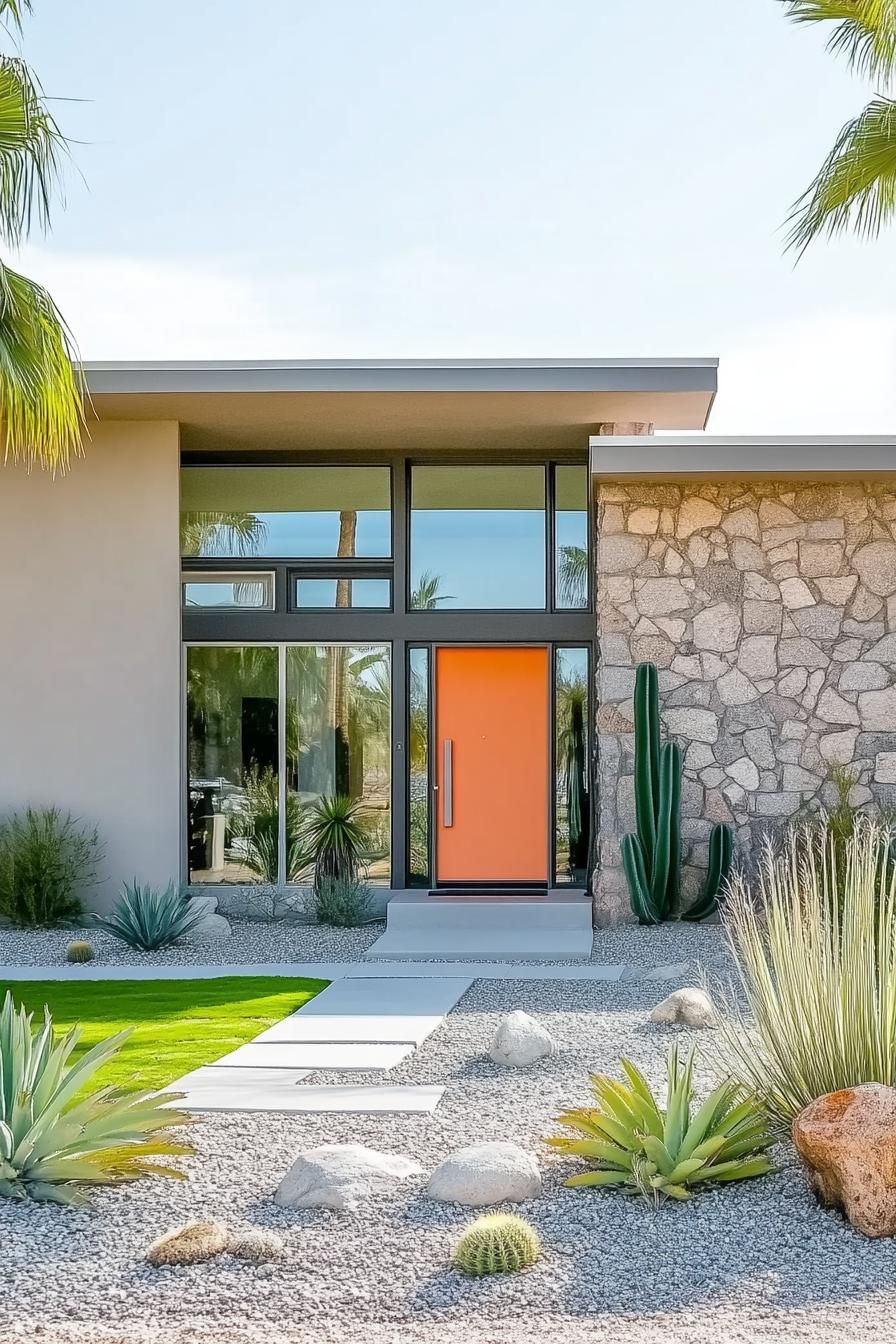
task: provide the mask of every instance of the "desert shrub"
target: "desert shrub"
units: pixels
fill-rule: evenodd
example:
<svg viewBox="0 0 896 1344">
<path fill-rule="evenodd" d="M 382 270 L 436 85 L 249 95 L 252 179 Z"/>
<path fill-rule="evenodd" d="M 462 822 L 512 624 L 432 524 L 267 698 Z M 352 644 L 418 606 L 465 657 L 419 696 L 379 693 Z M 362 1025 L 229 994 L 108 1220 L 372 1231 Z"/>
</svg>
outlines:
<svg viewBox="0 0 896 1344">
<path fill-rule="evenodd" d="M 319 886 L 327 879 L 352 880 L 356 878 L 369 849 L 367 829 L 362 819 L 360 801 L 344 795 L 323 795 L 310 805 L 304 827 L 304 836 L 314 860 L 314 886 Z"/>
<path fill-rule="evenodd" d="M 772 1169 L 765 1153 L 772 1141 L 762 1110 L 739 1083 L 731 1079 L 722 1082 L 699 1107 L 695 1105 L 693 1085 L 693 1051 L 681 1065 L 677 1045 L 670 1050 L 667 1060 L 667 1095 L 665 1108 L 660 1108 L 646 1079 L 628 1059 L 619 1060 L 627 1080 L 626 1084 L 600 1074 L 591 1077 L 596 1106 L 562 1113 L 556 1121 L 575 1135 L 548 1138 L 548 1144 L 566 1154 L 585 1158 L 595 1169 L 569 1177 L 567 1186 L 617 1186 L 655 1202 L 668 1197 L 683 1200 L 690 1198 L 695 1187 L 713 1182 L 728 1182 L 766 1174 Z"/>
<path fill-rule="evenodd" d="M 43 1024 L 34 1028 L 32 1015 L 14 1006 L 11 994 L 7 993 L 0 1015 L 0 1196 L 77 1205 L 87 1202 L 82 1186 L 114 1184 L 150 1175 L 184 1178 L 177 1170 L 155 1164 L 154 1158 L 190 1154 L 191 1146 L 174 1141 L 167 1130 L 190 1123 L 190 1117 L 164 1105 L 176 1099 L 175 1095 L 101 1088 L 77 1099 L 91 1079 L 120 1049 L 130 1029 L 99 1042 L 73 1062 L 71 1058 L 83 1033 L 79 1025 L 57 1040 L 49 1010 L 45 1009 Z"/>
<path fill-rule="evenodd" d="M 468 1275 L 478 1277 L 499 1273 L 514 1272 L 527 1268 L 537 1260 L 541 1252 L 541 1242 L 537 1231 L 524 1219 L 516 1215 L 492 1214 L 478 1217 L 462 1233 L 454 1249 L 451 1261 L 455 1268 Z"/>
<path fill-rule="evenodd" d="M 0 824 L 0 912 L 15 924 L 25 927 L 49 926 L 80 915 L 82 908 L 80 890 L 95 881 L 97 866 L 101 856 L 97 830 L 82 824 L 70 814 L 54 808 L 27 808 L 22 812 L 13 814 Z"/>
<path fill-rule="evenodd" d="M 83 940 L 73 940 L 68 945 L 66 951 L 66 961 L 70 963 L 86 963 L 92 961 L 95 955 L 93 948 L 89 941 Z"/>
<path fill-rule="evenodd" d="M 318 923 L 347 928 L 358 927 L 370 918 L 372 898 L 368 885 L 361 880 L 325 877 L 312 890 L 310 900 L 311 911 Z"/>
<path fill-rule="evenodd" d="M 722 920 L 746 1004 L 746 1014 L 731 1002 L 721 1028 L 732 1072 L 761 1097 L 771 1116 L 785 1126 L 810 1102 L 823 1094 L 867 1082 L 896 1085 L 896 870 L 890 860 L 890 829 L 862 815 L 844 840 L 814 826 L 792 830 L 779 851 L 766 844 L 754 888 L 740 875 L 733 880 Z"/>
<path fill-rule="evenodd" d="M 206 912 L 202 906 L 192 904 L 186 892 L 181 888 L 171 885 L 163 890 L 134 883 L 126 886 L 117 903 L 107 915 L 93 915 L 95 924 L 136 950 L 151 951 L 170 946 L 186 935 L 202 921 Z"/>
<path fill-rule="evenodd" d="M 260 773 L 253 771 L 248 774 L 245 783 L 245 810 L 232 818 L 233 834 L 245 841 L 244 863 L 263 881 L 276 884 L 279 873 L 279 788 L 277 775 L 270 769 Z M 292 882 L 306 875 L 312 866 L 313 858 L 304 835 L 302 802 L 294 792 L 287 790 L 285 803 L 286 813 L 286 880 Z"/>
</svg>

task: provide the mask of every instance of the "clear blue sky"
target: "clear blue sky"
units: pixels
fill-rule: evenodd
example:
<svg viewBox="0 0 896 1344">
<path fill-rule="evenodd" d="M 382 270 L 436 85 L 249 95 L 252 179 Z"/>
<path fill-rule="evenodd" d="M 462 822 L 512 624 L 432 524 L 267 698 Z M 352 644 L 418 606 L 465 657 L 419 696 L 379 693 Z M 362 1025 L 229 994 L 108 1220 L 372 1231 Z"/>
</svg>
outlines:
<svg viewBox="0 0 896 1344">
<path fill-rule="evenodd" d="M 858 111 L 869 90 L 825 52 L 821 33 L 790 26 L 777 0 L 613 3 L 608 0 L 299 0 L 78 0 L 36 0 L 23 45 L 50 95 L 85 100 L 57 106 L 83 180 L 73 173 L 52 236 L 28 249 L 27 264 L 54 287 L 87 357 L 574 355 L 721 355 L 721 390 L 711 427 L 720 430 L 896 430 L 896 232 L 873 245 L 820 243 L 797 269 L 782 253 L 782 221 L 847 117 Z"/>
</svg>

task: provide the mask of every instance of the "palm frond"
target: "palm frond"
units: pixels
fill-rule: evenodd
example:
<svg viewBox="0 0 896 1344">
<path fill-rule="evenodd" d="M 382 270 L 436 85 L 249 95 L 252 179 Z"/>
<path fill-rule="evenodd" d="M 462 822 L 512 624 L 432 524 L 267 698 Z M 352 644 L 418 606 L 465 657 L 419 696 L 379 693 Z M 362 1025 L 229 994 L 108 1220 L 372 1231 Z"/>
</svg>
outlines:
<svg viewBox="0 0 896 1344">
<path fill-rule="evenodd" d="M 870 79 L 890 79 L 896 71 L 896 0 L 784 0 L 790 19 L 796 23 L 832 23 L 836 26 L 826 45 L 831 52 L 845 57 L 850 66 L 859 74 Z"/>
<path fill-rule="evenodd" d="M 52 471 L 66 468 L 72 455 L 80 452 L 83 423 L 83 379 L 75 362 L 76 354 L 73 339 L 50 294 L 41 286 L 0 263 L 0 411 L 4 427 L 4 455 L 7 460 L 22 461 L 29 469 L 38 464 Z M 2 172 L 0 168 L 0 195 L 2 191 Z"/>
<path fill-rule="evenodd" d="M 871 101 L 860 115 L 843 127 L 831 152 L 811 185 L 795 204 L 788 222 L 792 225 L 786 245 L 801 254 L 812 241 L 823 234 L 832 237 L 848 229 L 865 238 L 875 237 L 896 214 L 896 100 L 877 98 Z"/>
<path fill-rule="evenodd" d="M 60 161 L 68 145 L 47 107 L 40 89 L 27 65 L 19 58 L 0 55 L 0 234 L 13 246 L 20 245 L 35 223 L 44 228 L 48 225 L 52 190 L 59 180 Z"/>
<path fill-rule="evenodd" d="M 561 605 L 566 608 L 577 609 L 586 606 L 588 577 L 588 557 L 587 548 L 573 545 L 562 545 L 560 549 L 557 577 L 558 593 Z"/>
<path fill-rule="evenodd" d="M 246 557 L 256 554 L 266 535 L 267 527 L 263 519 L 251 513 L 240 511 L 185 511 L 181 517 L 181 549 L 184 556 L 223 556 Z"/>
<path fill-rule="evenodd" d="M 14 27 L 20 30 L 22 26 L 22 20 L 25 13 L 32 11 L 32 0 L 0 0 L 0 22 L 4 22 L 8 16 Z"/>
</svg>

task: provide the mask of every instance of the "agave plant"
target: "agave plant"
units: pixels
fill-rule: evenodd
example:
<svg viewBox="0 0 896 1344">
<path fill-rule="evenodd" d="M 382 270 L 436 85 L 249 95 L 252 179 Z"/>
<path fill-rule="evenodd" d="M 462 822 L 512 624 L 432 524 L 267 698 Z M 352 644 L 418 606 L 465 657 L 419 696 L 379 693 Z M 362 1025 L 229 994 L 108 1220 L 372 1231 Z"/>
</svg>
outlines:
<svg viewBox="0 0 896 1344">
<path fill-rule="evenodd" d="M 315 870 L 315 886 L 320 886 L 331 878 L 350 883 L 355 879 L 368 850 L 368 837 L 366 828 L 361 818 L 361 802 L 344 795 L 321 796 L 310 806 L 305 829 L 306 842 L 314 856 Z"/>
<path fill-rule="evenodd" d="M 150 1175 L 184 1178 L 179 1170 L 152 1162 L 153 1158 L 187 1155 L 193 1152 L 191 1145 L 173 1140 L 167 1130 L 193 1122 L 187 1114 L 166 1107 L 182 1094 L 129 1093 L 107 1086 L 77 1099 L 94 1075 L 116 1054 L 130 1034 L 130 1028 L 98 1043 L 74 1062 L 70 1062 L 82 1033 L 78 1026 L 57 1040 L 49 1011 L 45 1008 L 42 1026 L 32 1027 L 33 1016 L 14 1004 L 9 992 L 0 1011 L 0 1196 L 81 1205 L 87 1201 L 82 1186 L 114 1184 Z"/>
<path fill-rule="evenodd" d="M 205 911 L 202 906 L 192 904 L 184 890 L 171 884 L 163 890 L 141 885 L 135 882 L 125 887 L 118 902 L 109 914 L 92 916 L 96 925 L 123 941 L 132 948 L 143 951 L 151 951 L 170 946 L 194 929 L 204 919 Z"/>
<path fill-rule="evenodd" d="M 596 1168 L 570 1177 L 567 1186 L 618 1186 L 657 1202 L 663 1198 L 689 1199 L 695 1186 L 759 1176 L 773 1170 L 765 1152 L 773 1141 L 759 1104 L 732 1079 L 722 1082 L 698 1108 L 694 1109 L 693 1084 L 693 1050 L 682 1065 L 676 1045 L 667 1057 L 668 1088 L 665 1110 L 659 1106 L 643 1074 L 627 1059 L 620 1060 L 627 1084 L 599 1074 L 591 1078 L 597 1106 L 563 1113 L 556 1121 L 578 1137 L 555 1136 L 546 1142 L 566 1154 L 584 1157 Z"/>
</svg>

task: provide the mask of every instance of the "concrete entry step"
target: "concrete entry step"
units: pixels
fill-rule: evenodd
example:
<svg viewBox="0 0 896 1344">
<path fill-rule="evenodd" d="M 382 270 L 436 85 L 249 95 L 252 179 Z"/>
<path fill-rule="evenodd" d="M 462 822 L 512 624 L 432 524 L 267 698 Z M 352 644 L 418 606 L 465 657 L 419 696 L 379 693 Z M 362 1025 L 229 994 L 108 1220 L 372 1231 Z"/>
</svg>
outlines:
<svg viewBox="0 0 896 1344">
<path fill-rule="evenodd" d="M 387 907 L 387 930 L 365 954 L 365 960 L 426 960 L 567 961 L 589 960 L 592 948 L 592 904 L 586 892 L 552 892 L 546 895 L 464 899 L 454 892 L 450 895 L 403 895 L 392 898 Z"/>
</svg>

